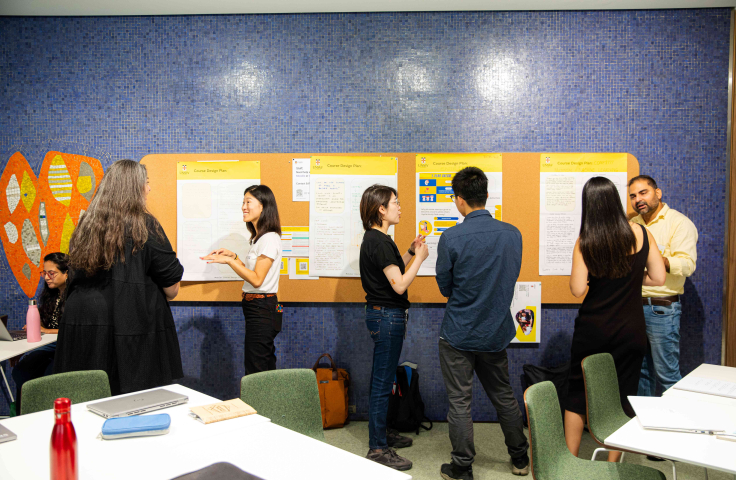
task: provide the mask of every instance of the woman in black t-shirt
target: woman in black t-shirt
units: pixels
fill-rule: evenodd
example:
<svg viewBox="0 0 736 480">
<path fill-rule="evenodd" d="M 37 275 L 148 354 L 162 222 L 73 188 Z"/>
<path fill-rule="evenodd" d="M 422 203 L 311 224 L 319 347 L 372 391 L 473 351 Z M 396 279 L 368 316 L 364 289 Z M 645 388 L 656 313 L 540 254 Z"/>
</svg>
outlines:
<svg viewBox="0 0 736 480">
<path fill-rule="evenodd" d="M 400 206 L 395 188 L 374 184 L 364 192 L 360 204 L 360 211 L 365 233 L 360 252 L 360 269 L 362 285 L 366 293 L 366 324 L 374 344 L 373 366 L 371 376 L 369 416 L 369 451 L 366 458 L 398 470 L 407 470 L 411 468 L 412 462 L 397 455 L 392 448 L 410 447 L 412 440 L 392 432 L 387 435 L 386 424 L 388 402 L 405 335 L 409 305 L 407 289 L 415 278 L 421 264 L 428 257 L 428 249 L 421 235 L 414 239 L 408 251 L 402 257 L 396 245 L 387 233 L 390 226 L 398 224 L 400 219 Z M 416 260 L 406 268 L 416 254 Z"/>
</svg>

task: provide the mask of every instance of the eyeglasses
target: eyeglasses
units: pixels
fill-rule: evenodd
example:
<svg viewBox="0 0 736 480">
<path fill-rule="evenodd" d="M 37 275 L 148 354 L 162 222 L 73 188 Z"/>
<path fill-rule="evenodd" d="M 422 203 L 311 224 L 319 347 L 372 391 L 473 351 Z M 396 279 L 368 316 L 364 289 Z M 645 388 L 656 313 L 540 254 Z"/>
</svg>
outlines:
<svg viewBox="0 0 736 480">
<path fill-rule="evenodd" d="M 45 270 L 40 272 L 40 275 L 42 279 L 46 277 L 47 276 L 51 279 L 53 280 L 58 273 L 59 272 L 51 271 L 45 271 Z"/>
<path fill-rule="evenodd" d="M 454 202 L 456 198 L 456 195 L 452 194 L 450 194 L 449 197 L 452 202 Z"/>
<path fill-rule="evenodd" d="M 400 206 L 400 202 L 398 198 L 397 198 L 395 202 L 396 205 L 399 206 Z"/>
</svg>

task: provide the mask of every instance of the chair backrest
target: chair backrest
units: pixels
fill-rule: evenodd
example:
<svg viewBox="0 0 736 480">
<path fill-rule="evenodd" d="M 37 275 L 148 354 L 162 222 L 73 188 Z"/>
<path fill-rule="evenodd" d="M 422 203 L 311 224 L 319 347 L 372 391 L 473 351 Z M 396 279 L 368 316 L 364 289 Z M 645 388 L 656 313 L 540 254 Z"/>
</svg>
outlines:
<svg viewBox="0 0 736 480">
<path fill-rule="evenodd" d="M 319 393 L 316 376 L 312 369 L 282 369 L 251 374 L 243 377 L 241 381 L 241 399 L 255 409 L 258 413 L 270 419 L 273 423 L 322 441 L 324 441 Z"/>
<path fill-rule="evenodd" d="M 582 366 L 586 395 L 588 424 L 590 432 L 595 441 L 603 445 L 604 440 L 630 420 L 622 408 L 617 374 L 613 357 L 608 352 L 589 356 L 583 359 Z"/>
<path fill-rule="evenodd" d="M 53 409 L 55 399 L 64 397 L 69 399 L 75 404 L 110 397 L 111 393 L 108 376 L 105 371 L 97 370 L 79 371 L 56 374 L 42 377 L 28 381 L 23 384 L 21 393 L 22 399 L 21 414 L 27 414 L 49 409 Z"/>
<path fill-rule="evenodd" d="M 564 462 L 574 461 L 575 457 L 570 452 L 565 441 L 563 426 L 559 402 L 556 390 L 553 383 L 549 381 L 545 381 L 533 385 L 524 392 L 524 399 L 527 413 L 531 451 L 531 465 L 534 478 L 538 480 L 558 478 L 559 469 Z"/>
</svg>

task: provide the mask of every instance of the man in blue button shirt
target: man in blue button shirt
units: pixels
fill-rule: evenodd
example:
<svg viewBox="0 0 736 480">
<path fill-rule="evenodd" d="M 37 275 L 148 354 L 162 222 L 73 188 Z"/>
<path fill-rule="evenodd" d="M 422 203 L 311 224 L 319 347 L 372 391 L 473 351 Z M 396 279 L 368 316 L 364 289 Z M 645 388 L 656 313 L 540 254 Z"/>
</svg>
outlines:
<svg viewBox="0 0 736 480">
<path fill-rule="evenodd" d="M 519 406 L 510 386 L 506 348 L 516 333 L 510 309 L 515 287 L 520 271 L 522 256 L 522 238 L 518 228 L 494 219 L 485 208 L 488 180 L 483 171 L 475 167 L 467 167 L 456 174 L 452 181 L 455 206 L 465 218 L 463 222 L 445 231 L 439 239 L 436 268 L 436 278 L 440 291 L 448 300 L 440 333 L 439 352 L 441 367 L 450 405 L 447 419 L 452 447 L 452 462 L 441 466 L 441 476 L 446 479 L 472 480 L 472 465 L 475 454 L 471 408 L 473 376 L 475 372 L 496 410 L 512 462 L 512 474 L 527 475 L 529 471 L 528 443 L 523 432 L 523 422 Z"/>
</svg>

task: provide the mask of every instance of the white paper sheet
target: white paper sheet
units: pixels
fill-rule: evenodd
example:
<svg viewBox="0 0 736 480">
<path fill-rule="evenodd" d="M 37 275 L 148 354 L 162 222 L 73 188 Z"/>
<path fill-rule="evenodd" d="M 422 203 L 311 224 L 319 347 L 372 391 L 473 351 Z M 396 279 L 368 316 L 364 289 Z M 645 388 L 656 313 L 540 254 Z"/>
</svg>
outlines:
<svg viewBox="0 0 736 480">
<path fill-rule="evenodd" d="M 310 197 L 309 195 L 310 183 L 310 173 L 309 158 L 292 158 L 292 175 L 293 201 L 295 202 L 299 201 L 308 202 Z"/>
<path fill-rule="evenodd" d="M 540 343 L 541 339 L 542 314 L 541 301 L 541 282 L 517 282 L 515 287 L 514 296 L 511 306 L 511 313 L 515 323 L 516 329 L 516 336 L 510 343 Z"/>
</svg>

